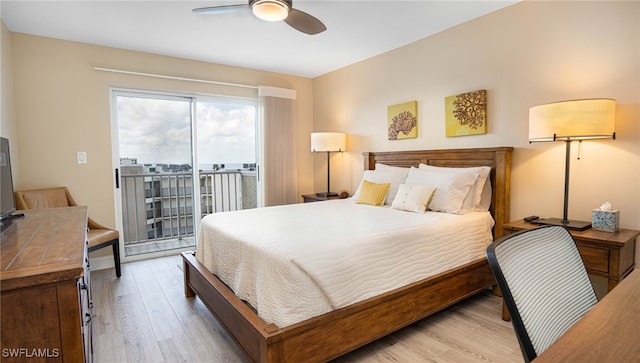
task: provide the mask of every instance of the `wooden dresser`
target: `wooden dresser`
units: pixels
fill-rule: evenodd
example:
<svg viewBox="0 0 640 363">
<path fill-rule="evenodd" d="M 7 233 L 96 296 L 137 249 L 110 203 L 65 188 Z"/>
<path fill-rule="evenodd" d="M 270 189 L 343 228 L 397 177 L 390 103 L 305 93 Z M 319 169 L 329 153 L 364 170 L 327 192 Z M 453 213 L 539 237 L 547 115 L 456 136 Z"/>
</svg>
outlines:
<svg viewBox="0 0 640 363">
<path fill-rule="evenodd" d="M 25 217 L 3 222 L 1 240 L 0 288 L 1 292 L 1 360 L 9 362 L 91 362 L 91 299 L 89 269 L 86 240 L 87 207 L 68 207 L 25 211 Z"/>
</svg>

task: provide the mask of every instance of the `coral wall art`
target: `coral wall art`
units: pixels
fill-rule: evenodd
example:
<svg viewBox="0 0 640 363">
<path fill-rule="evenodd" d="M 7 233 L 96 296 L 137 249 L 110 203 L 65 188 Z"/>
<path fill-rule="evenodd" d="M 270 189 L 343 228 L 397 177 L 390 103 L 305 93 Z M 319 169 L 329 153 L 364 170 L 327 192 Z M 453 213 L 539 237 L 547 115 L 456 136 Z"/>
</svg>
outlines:
<svg viewBox="0 0 640 363">
<path fill-rule="evenodd" d="M 445 97 L 446 133 L 447 137 L 471 135 L 482 134 L 486 134 L 486 109 L 487 101 L 486 90 L 480 90 L 452 96 Z"/>
<path fill-rule="evenodd" d="M 415 138 L 418 136 L 417 101 L 412 101 L 410 102 L 394 105 L 388 107 L 388 139 L 393 140 L 411 138 Z"/>
</svg>

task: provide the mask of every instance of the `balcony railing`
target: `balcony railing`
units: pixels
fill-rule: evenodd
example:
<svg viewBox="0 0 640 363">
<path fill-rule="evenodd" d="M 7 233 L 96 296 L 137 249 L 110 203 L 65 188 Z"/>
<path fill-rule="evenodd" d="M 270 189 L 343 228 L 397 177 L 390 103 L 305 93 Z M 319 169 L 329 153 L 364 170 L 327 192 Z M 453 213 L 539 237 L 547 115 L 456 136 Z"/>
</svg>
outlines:
<svg viewBox="0 0 640 363">
<path fill-rule="evenodd" d="M 218 212 L 238 210 L 256 207 L 256 182 L 255 171 L 208 171 L 199 173 L 199 184 L 201 216 L 194 219 L 194 201 L 192 177 L 190 173 L 154 173 L 129 175 L 125 174 L 121 176 L 121 189 L 123 224 L 123 236 L 125 248 L 145 244 L 165 242 L 173 248 L 194 246 L 194 225 L 205 215 Z"/>
</svg>

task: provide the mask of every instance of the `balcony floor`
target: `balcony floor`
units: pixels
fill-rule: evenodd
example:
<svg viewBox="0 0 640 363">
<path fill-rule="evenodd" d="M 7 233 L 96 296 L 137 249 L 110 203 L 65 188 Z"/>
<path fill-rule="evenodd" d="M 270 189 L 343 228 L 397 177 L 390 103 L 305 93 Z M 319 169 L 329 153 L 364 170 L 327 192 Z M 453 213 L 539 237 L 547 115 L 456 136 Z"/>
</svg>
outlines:
<svg viewBox="0 0 640 363">
<path fill-rule="evenodd" d="M 180 239 L 175 239 L 137 243 L 129 245 L 125 244 L 125 256 L 131 256 L 164 251 L 183 248 L 188 248 L 195 247 L 195 240 L 193 236 Z"/>
</svg>

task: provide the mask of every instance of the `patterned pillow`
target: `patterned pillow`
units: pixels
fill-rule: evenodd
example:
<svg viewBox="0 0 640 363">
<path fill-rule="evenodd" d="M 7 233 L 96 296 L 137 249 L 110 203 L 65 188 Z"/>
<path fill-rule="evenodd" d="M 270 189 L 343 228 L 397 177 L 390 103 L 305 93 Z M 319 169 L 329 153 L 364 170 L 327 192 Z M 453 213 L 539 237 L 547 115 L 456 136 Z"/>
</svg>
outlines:
<svg viewBox="0 0 640 363">
<path fill-rule="evenodd" d="M 385 199 L 390 187 L 391 183 L 376 183 L 370 182 L 366 180 L 362 180 L 360 191 L 357 201 L 358 204 L 367 204 L 376 206 L 380 206 L 384 203 Z"/>
<path fill-rule="evenodd" d="M 393 201 L 392 208 L 402 210 L 419 213 L 425 213 L 428 204 L 436 189 L 435 187 L 424 185 L 413 185 L 401 184 L 398 189 L 398 191 Z"/>
</svg>

